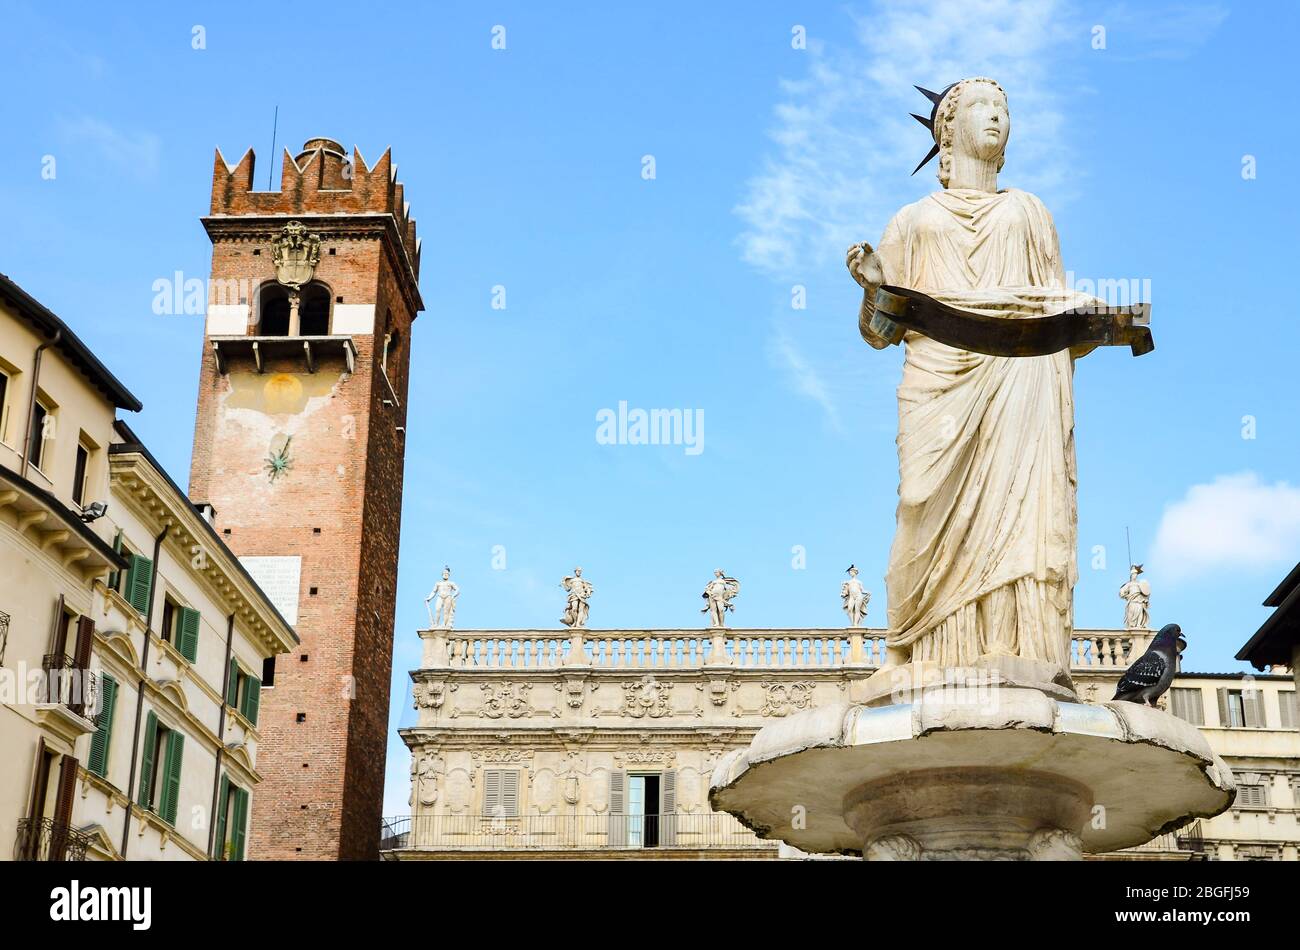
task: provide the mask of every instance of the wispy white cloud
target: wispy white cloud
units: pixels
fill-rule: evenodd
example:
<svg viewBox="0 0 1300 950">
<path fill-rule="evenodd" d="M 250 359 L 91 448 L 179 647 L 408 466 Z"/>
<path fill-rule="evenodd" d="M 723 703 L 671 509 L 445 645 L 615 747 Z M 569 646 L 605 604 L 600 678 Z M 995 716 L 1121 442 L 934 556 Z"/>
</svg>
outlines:
<svg viewBox="0 0 1300 950">
<path fill-rule="evenodd" d="M 82 116 L 74 119 L 64 119 L 59 122 L 59 129 L 64 139 L 73 146 L 87 148 L 117 170 L 145 179 L 156 177 L 161 163 L 161 139 L 153 133 L 141 132 L 129 134 L 100 119 L 88 116 Z"/>
<path fill-rule="evenodd" d="M 1300 556 L 1300 487 L 1285 482 L 1265 483 L 1252 471 L 1216 477 L 1211 483 L 1191 486 L 1183 498 L 1166 506 L 1158 529 L 1151 561 L 1163 575 L 1175 580 L 1186 580 L 1222 569 L 1262 570 L 1293 564 Z"/>
<path fill-rule="evenodd" d="M 1020 187 L 1040 191 L 1066 180 L 1065 156 L 1052 146 L 1064 122 L 1057 54 L 1067 42 L 1083 40 L 1068 29 L 1069 12 L 1060 0 L 924 0 L 906 5 L 884 4 L 853 18 L 853 33 L 844 45 L 810 42 L 806 75 L 782 82 L 770 134 L 774 147 L 746 188 L 736 211 L 745 226 L 739 242 L 744 260 L 775 277 L 789 278 L 830 261 L 856 240 L 876 241 L 891 214 L 916 195 L 907 175 L 931 144 L 926 133 L 908 114 L 929 105 L 912 87 L 913 83 L 935 88 L 972 75 L 991 75 L 1007 90 L 1013 114 L 1007 174 Z M 933 189 L 934 165 L 917 174 Z"/>
<path fill-rule="evenodd" d="M 822 408 L 830 425 L 837 430 L 842 430 L 840 415 L 822 376 L 799 351 L 798 347 L 786 331 L 778 327 L 769 341 L 769 350 L 774 361 L 785 374 L 795 391 L 813 400 Z"/>
<path fill-rule="evenodd" d="M 1118 4 L 1107 9 L 1094 24 L 1106 29 L 1106 47 L 1109 54 L 1123 60 L 1162 59 L 1183 59 L 1207 42 L 1229 16 L 1228 8 L 1220 4 L 1178 4 L 1156 7 L 1145 5 L 1136 9 L 1128 4 Z"/>
<path fill-rule="evenodd" d="M 770 148 L 761 156 L 734 209 L 743 226 L 737 241 L 742 259 L 772 279 L 805 285 L 848 278 L 841 266 L 846 247 L 861 239 L 876 244 L 889 218 L 902 206 L 937 187 L 934 162 L 910 179 L 909 175 L 932 142 L 908 113 L 926 113 L 929 105 L 912 87 L 915 83 L 935 90 L 961 78 L 984 74 L 1001 82 L 1009 97 L 1012 125 L 1003 182 L 1038 194 L 1052 210 L 1074 198 L 1083 170 L 1062 146 L 1082 84 L 1069 79 L 1070 54 L 1091 55 L 1091 20 L 1070 0 L 918 0 L 906 3 L 881 2 L 851 15 L 844 36 L 810 39 L 801 76 L 781 80 L 769 130 Z M 780 322 L 770 348 L 788 372 L 793 389 L 818 403 L 835 429 L 849 413 L 845 398 L 861 392 L 863 381 L 878 382 L 879 355 L 847 358 L 845 326 L 856 325 L 856 305 L 833 321 L 813 319 Z M 1125 46 L 1144 36 L 1147 50 L 1187 50 L 1204 41 L 1226 16 L 1217 4 L 1182 6 L 1178 12 L 1111 7 L 1109 37 L 1113 46 L 1118 30 Z"/>
</svg>

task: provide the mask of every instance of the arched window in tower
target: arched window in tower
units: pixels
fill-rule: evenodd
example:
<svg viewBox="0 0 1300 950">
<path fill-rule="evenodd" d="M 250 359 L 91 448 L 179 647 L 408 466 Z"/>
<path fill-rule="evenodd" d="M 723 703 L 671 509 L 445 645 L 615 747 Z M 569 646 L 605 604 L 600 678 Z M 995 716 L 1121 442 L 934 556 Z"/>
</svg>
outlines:
<svg viewBox="0 0 1300 950">
<path fill-rule="evenodd" d="M 288 289 L 273 281 L 262 285 L 257 298 L 259 310 L 258 327 L 258 336 L 287 336 L 289 332 L 290 316 L 290 306 Z"/>
<path fill-rule="evenodd" d="M 300 316 L 300 336 L 325 336 L 329 334 L 330 325 L 331 293 L 330 289 L 322 283 L 312 281 L 301 289 Z"/>
</svg>

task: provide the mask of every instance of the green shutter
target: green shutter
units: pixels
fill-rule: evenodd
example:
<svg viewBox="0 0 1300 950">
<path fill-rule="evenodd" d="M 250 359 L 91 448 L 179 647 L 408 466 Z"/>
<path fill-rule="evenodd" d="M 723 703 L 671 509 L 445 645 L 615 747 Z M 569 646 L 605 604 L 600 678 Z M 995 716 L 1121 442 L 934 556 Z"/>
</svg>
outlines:
<svg viewBox="0 0 1300 950">
<path fill-rule="evenodd" d="M 253 726 L 257 725 L 259 707 L 260 703 L 260 694 L 261 680 L 250 676 L 247 683 L 243 704 L 240 711 L 249 721 Z"/>
<path fill-rule="evenodd" d="M 140 555 L 132 555 L 130 570 L 128 574 L 125 597 L 134 609 L 141 614 L 146 614 L 148 610 L 152 586 L 152 572 L 153 564 L 151 560 Z"/>
<path fill-rule="evenodd" d="M 120 554 L 122 549 L 123 541 L 123 531 L 119 528 L 116 532 L 113 544 L 113 549 L 115 553 Z M 109 587 L 116 592 L 119 588 L 120 572 L 115 570 L 110 573 L 109 582 Z"/>
<path fill-rule="evenodd" d="M 101 674 L 101 706 L 98 719 L 98 727 L 92 738 L 87 766 L 89 771 L 102 777 L 106 776 L 117 687 L 115 680 L 107 674 Z"/>
<path fill-rule="evenodd" d="M 154 712 L 150 711 L 147 716 L 145 730 L 143 755 L 138 796 L 138 804 L 147 809 L 151 807 L 154 764 L 154 754 L 158 729 L 158 721 Z"/>
<path fill-rule="evenodd" d="M 233 657 L 230 661 L 227 688 L 226 702 L 228 706 L 235 707 L 238 705 L 238 689 L 239 669 L 237 661 Z"/>
<path fill-rule="evenodd" d="M 172 730 L 168 735 L 164 781 L 159 810 L 160 817 L 174 826 L 178 807 L 184 740 L 183 734 Z"/>
<path fill-rule="evenodd" d="M 217 803 L 217 814 L 215 818 L 216 823 L 213 859 L 218 861 L 225 860 L 226 819 L 227 801 L 229 795 L 230 785 L 228 776 L 223 774 L 220 781 Z"/>
<path fill-rule="evenodd" d="M 235 796 L 231 841 L 233 848 L 233 860 L 238 861 L 244 860 L 246 828 L 249 798 L 248 792 L 238 787 L 233 788 Z"/>
<path fill-rule="evenodd" d="M 200 623 L 200 613 L 192 608 L 180 607 L 178 647 L 182 655 L 191 663 L 196 662 Z"/>
</svg>

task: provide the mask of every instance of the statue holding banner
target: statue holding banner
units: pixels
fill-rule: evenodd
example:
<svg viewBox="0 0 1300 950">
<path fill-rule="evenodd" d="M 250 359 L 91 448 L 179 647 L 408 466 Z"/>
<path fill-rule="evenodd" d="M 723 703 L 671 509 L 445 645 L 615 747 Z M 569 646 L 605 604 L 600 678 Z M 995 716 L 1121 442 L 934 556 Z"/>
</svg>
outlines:
<svg viewBox="0 0 1300 950">
<path fill-rule="evenodd" d="M 1074 360 L 1098 345 L 1129 343 L 1136 356 L 1151 349 L 1145 307 L 1115 308 L 1067 289 L 1054 222 L 1041 201 L 1030 193 L 997 187 L 1010 127 L 1007 96 L 993 79 L 975 78 L 955 83 L 939 94 L 923 91 L 934 105 L 930 118 L 915 117 L 932 131 L 941 190 L 903 208 L 889 221 L 878 248 L 858 243 L 848 251 L 847 268 L 865 292 L 858 323 L 865 340 L 877 350 L 902 340 L 906 353 L 898 392 L 900 484 L 896 531 L 886 578 L 889 606 L 887 643 L 893 657 L 959 668 L 990 654 L 1041 660 L 1068 671 L 1077 542 L 1076 482 L 1072 377 Z"/>
</svg>

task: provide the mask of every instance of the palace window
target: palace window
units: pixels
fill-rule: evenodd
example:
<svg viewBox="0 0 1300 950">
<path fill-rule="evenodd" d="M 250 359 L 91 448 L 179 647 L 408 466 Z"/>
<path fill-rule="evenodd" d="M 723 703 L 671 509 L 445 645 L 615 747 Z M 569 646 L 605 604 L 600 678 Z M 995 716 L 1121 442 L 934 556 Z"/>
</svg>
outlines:
<svg viewBox="0 0 1300 950">
<path fill-rule="evenodd" d="M 519 770 L 487 769 L 484 772 L 484 796 L 483 815 L 492 818 L 514 818 L 519 816 Z"/>
<path fill-rule="evenodd" d="M 231 782 L 228 776 L 223 774 L 219 788 L 216 833 L 214 841 L 214 860 L 237 861 L 244 860 L 246 829 L 249 807 L 249 793 Z"/>
<path fill-rule="evenodd" d="M 1200 726 L 1205 724 L 1202 692 L 1201 688 L 1184 688 L 1176 687 L 1170 690 L 1170 709 L 1173 714 L 1187 722 Z"/>
<path fill-rule="evenodd" d="M 9 383 L 10 378 L 8 373 L 0 368 L 0 442 L 7 442 L 8 418 L 8 396 L 10 388 Z"/>
<path fill-rule="evenodd" d="M 33 418 L 29 444 L 28 453 L 32 466 L 44 472 L 44 464 L 47 460 L 47 442 L 52 440 L 54 433 L 54 424 L 55 420 L 49 408 L 38 398 L 33 407 Z"/>
<path fill-rule="evenodd" d="M 102 673 L 100 678 L 101 682 L 100 711 L 97 722 L 97 729 L 92 737 L 87 767 L 89 771 L 101 777 L 106 777 L 108 772 L 108 758 L 110 753 L 114 714 L 118 689 L 116 680 L 110 674 Z"/>
<path fill-rule="evenodd" d="M 618 770 L 610 774 L 610 812 L 609 843 L 611 847 L 650 848 L 675 845 L 676 772 L 668 771 L 629 774 Z"/>
<path fill-rule="evenodd" d="M 1297 694 L 1295 690 L 1283 690 L 1278 693 L 1281 716 L 1281 728 L 1288 729 L 1296 729 L 1298 724 L 1298 717 Z"/>
<path fill-rule="evenodd" d="M 1233 690 L 1220 688 L 1217 692 L 1221 727 L 1230 728 L 1266 728 L 1267 724 L 1264 711 L 1263 694 L 1259 689 Z"/>
<path fill-rule="evenodd" d="M 166 822 L 174 825 L 178 808 L 182 760 L 184 748 L 184 735 L 163 725 L 151 710 L 146 719 L 141 776 L 137 801 L 141 807 L 153 811 Z"/>
<path fill-rule="evenodd" d="M 227 686 L 227 705 L 238 710 L 253 726 L 257 726 L 260 701 L 261 680 L 245 672 L 240 668 L 237 659 L 231 658 Z"/>
<path fill-rule="evenodd" d="M 79 441 L 77 446 L 72 491 L 72 499 L 78 507 L 84 506 L 90 451 L 83 442 Z"/>
</svg>

